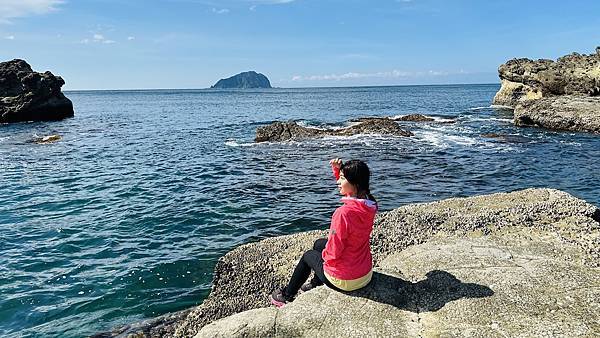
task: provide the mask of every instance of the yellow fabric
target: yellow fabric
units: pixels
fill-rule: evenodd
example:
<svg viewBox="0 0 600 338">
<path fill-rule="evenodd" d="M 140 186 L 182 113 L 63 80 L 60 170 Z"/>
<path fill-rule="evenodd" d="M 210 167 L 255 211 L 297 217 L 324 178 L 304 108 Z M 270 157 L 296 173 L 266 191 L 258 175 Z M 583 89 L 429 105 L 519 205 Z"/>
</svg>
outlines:
<svg viewBox="0 0 600 338">
<path fill-rule="evenodd" d="M 329 275 L 325 271 L 324 273 L 326 278 L 335 286 L 340 289 L 344 291 L 353 291 L 361 288 L 367 285 L 371 281 L 372 275 L 372 270 L 366 275 L 357 279 L 349 280 L 344 280 L 338 279 Z"/>
</svg>

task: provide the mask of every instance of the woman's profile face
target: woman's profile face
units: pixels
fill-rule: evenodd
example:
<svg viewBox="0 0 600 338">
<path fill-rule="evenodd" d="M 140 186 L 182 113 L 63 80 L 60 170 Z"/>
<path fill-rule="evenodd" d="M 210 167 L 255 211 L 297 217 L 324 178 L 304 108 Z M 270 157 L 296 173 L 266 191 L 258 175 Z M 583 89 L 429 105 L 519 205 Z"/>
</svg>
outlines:
<svg viewBox="0 0 600 338">
<path fill-rule="evenodd" d="M 352 197 L 356 196 L 357 192 L 357 190 L 355 186 L 348 181 L 347 180 L 344 175 L 341 171 L 340 174 L 338 181 L 337 179 L 337 184 L 341 195 Z"/>
</svg>

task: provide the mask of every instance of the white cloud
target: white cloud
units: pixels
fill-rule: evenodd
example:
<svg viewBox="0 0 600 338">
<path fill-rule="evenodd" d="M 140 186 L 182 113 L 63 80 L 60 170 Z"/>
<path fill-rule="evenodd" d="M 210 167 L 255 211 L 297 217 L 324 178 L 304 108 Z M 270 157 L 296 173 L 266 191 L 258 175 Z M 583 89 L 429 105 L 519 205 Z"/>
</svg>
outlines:
<svg viewBox="0 0 600 338">
<path fill-rule="evenodd" d="M 296 75 L 292 77 L 291 81 L 297 82 L 304 81 L 339 81 L 351 79 L 378 78 L 403 78 L 426 77 L 440 77 L 459 74 L 469 74 L 462 69 L 458 72 L 450 72 L 429 70 L 425 72 L 421 71 L 415 72 L 403 71 L 395 70 L 383 72 L 366 73 L 352 72 L 341 74 L 310 75 L 308 76 Z"/>
<path fill-rule="evenodd" d="M 59 6 L 66 2 L 63 0 L 0 0 L 0 23 L 9 23 L 9 20 L 15 18 L 43 14 L 57 10 Z"/>
<path fill-rule="evenodd" d="M 113 44 L 117 42 L 114 40 L 108 39 L 103 35 L 98 33 L 94 33 L 91 39 L 87 38 L 81 40 L 80 43 L 83 44 L 96 43 L 109 44 Z"/>
<path fill-rule="evenodd" d="M 126 40 L 130 41 L 135 40 L 135 37 L 134 36 L 130 36 L 126 38 L 128 39 Z"/>
<path fill-rule="evenodd" d="M 15 36 L 13 35 L 8 35 L 10 36 L 6 36 L 5 39 L 10 40 L 15 40 Z"/>
<path fill-rule="evenodd" d="M 218 14 L 225 14 L 229 12 L 229 9 L 225 8 L 220 9 L 214 8 L 212 8 L 212 12 Z"/>
<path fill-rule="evenodd" d="M 305 76 L 301 76 L 299 75 L 293 76 L 292 81 L 332 81 L 330 80 L 337 81 L 348 79 L 371 78 L 392 78 L 407 77 L 412 75 L 413 73 L 396 70 L 385 72 L 368 73 L 349 72 L 342 74 L 315 75 Z"/>
</svg>

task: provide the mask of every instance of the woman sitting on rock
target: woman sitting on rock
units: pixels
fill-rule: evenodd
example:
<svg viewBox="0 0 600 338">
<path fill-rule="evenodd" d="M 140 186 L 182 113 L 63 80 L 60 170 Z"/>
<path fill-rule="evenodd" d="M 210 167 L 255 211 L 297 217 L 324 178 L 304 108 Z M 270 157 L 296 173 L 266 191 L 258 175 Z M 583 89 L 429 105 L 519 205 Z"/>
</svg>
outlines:
<svg viewBox="0 0 600 338">
<path fill-rule="evenodd" d="M 375 215 L 378 208 L 375 198 L 371 195 L 369 185 L 370 172 L 368 167 L 363 161 L 353 160 L 343 163 L 339 158 L 330 161 L 333 173 L 336 179 L 344 205 L 341 206 L 333 213 L 328 239 L 318 239 L 314 244 L 313 249 L 305 252 L 297 265 L 287 286 L 272 293 L 271 300 L 275 306 L 280 307 L 287 303 L 292 301 L 299 290 L 306 291 L 323 284 L 338 291 L 351 291 L 359 289 L 365 286 L 370 282 L 372 275 L 372 259 L 369 240 L 373 225 Z M 303 284 L 309 277 L 311 270 L 316 274 L 310 282 Z"/>
</svg>

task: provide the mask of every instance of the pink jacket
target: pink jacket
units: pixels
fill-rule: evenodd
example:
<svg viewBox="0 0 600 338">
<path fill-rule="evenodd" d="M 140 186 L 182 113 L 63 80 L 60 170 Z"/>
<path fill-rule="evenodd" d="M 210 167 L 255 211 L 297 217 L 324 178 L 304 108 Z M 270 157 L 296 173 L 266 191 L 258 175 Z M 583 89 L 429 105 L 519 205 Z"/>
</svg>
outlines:
<svg viewBox="0 0 600 338">
<path fill-rule="evenodd" d="M 370 272 L 372 268 L 372 259 L 369 241 L 377 208 L 377 204 L 373 201 L 348 197 L 343 197 L 341 200 L 344 204 L 335 211 L 332 217 L 327 243 L 322 255 L 324 262 L 324 271 L 329 275 L 338 279 L 347 280 L 353 280 L 364 276 Z M 334 174 L 339 180 L 339 170 L 334 169 Z"/>
</svg>

